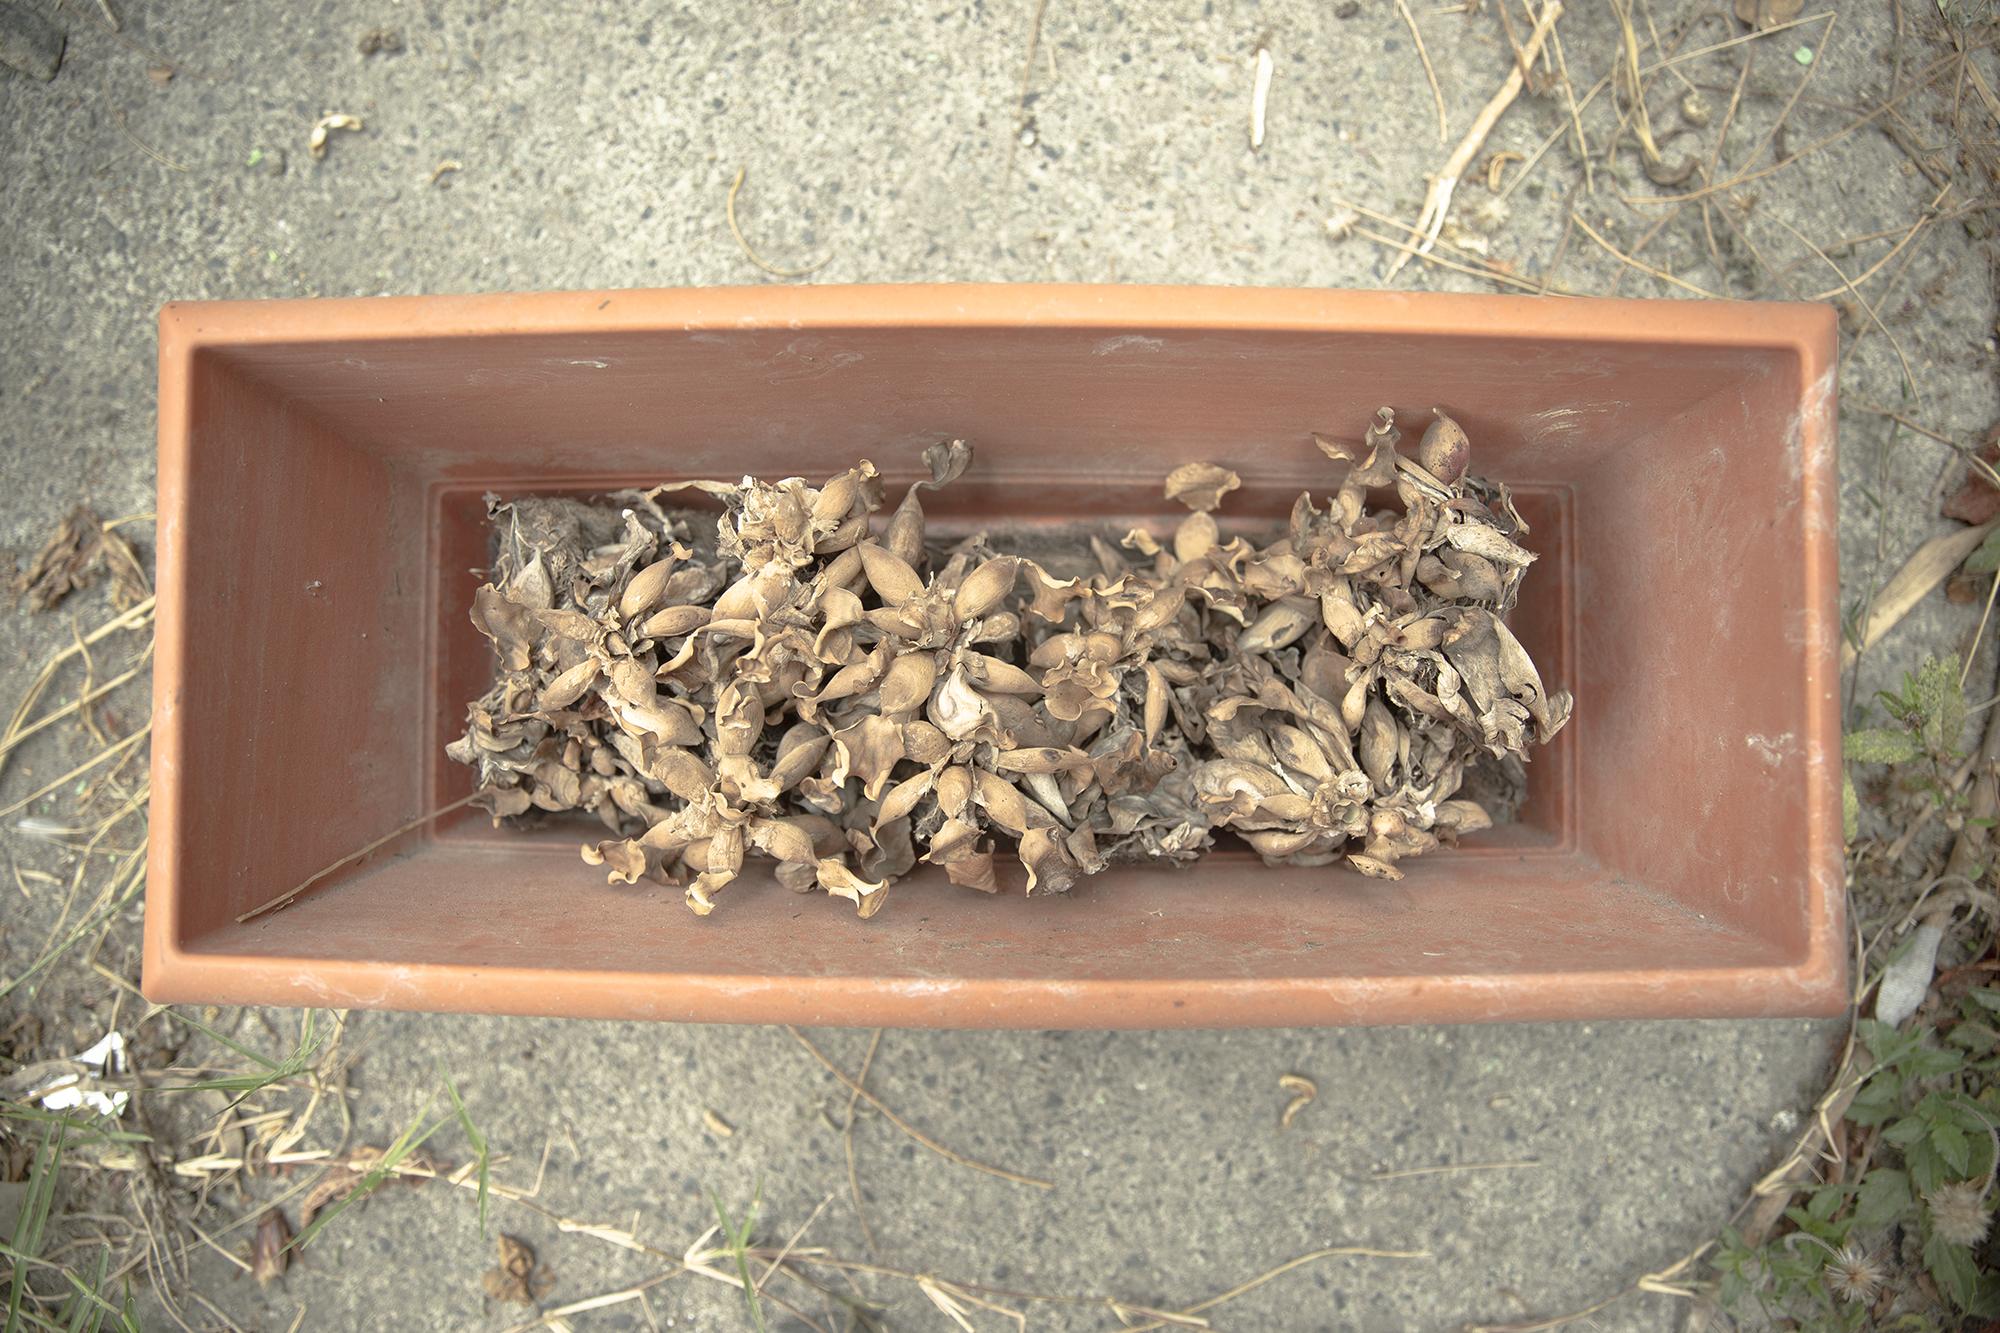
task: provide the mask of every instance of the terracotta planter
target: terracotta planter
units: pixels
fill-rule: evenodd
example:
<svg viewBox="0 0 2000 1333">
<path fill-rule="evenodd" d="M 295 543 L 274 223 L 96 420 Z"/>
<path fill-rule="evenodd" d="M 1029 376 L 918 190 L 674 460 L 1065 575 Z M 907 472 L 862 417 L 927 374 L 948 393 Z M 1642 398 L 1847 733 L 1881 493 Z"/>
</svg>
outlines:
<svg viewBox="0 0 2000 1333">
<path fill-rule="evenodd" d="M 1034 1027 L 1231 1025 L 1830 1013 L 1845 997 L 1837 717 L 1833 313 L 1825 307 L 1209 289 L 977 287 L 793 288 L 177 305 L 161 313 L 160 600 L 144 989 L 155 1000 L 360 1006 L 704 1020 Z M 1168 517 L 1157 479 L 1175 463 L 1206 457 L 1243 473 L 1229 513 L 1283 515 L 1297 491 L 1329 482 L 1309 431 L 1357 432 L 1379 404 L 1415 415 L 1438 403 L 1468 427 L 1478 469 L 1517 483 L 1542 557 L 1515 620 L 1553 683 L 1575 690 L 1575 723 L 1537 759 L 1522 821 L 1415 864 L 1400 885 L 1218 854 L 1187 874 L 1124 868 L 1060 900 L 993 899 L 915 878 L 873 922 L 746 875 L 711 919 L 693 918 L 672 889 L 608 887 L 576 858 L 577 833 L 510 834 L 463 810 L 319 882 L 291 906 L 242 924 L 237 915 L 470 787 L 442 753 L 491 667 L 465 612 L 486 554 L 481 493 L 595 489 L 674 477 L 828 471 L 860 455 L 907 479 L 922 445 L 955 433 L 977 442 L 978 466 L 931 508 L 935 523 Z"/>
</svg>

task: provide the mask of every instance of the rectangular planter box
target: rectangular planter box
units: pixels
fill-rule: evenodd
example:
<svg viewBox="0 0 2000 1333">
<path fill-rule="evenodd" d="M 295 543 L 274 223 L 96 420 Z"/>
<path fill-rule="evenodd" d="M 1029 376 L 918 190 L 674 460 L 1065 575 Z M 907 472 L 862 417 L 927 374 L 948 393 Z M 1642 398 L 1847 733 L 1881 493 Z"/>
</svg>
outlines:
<svg viewBox="0 0 2000 1333">
<path fill-rule="evenodd" d="M 1845 999 L 1837 689 L 1833 316 L 1827 307 L 1181 288 L 919 287 L 785 288 L 171 305 L 161 313 L 158 627 L 144 989 L 151 999 L 731 1021 L 1021 1027 L 1248 1025 L 1832 1013 Z M 1094 518 L 1121 525 L 1169 518 L 1158 480 L 1178 462 L 1208 458 L 1245 477 L 1224 514 L 1283 516 L 1298 490 L 1333 488 L 1310 432 L 1355 436 L 1384 403 L 1413 423 L 1441 404 L 1470 430 L 1475 469 L 1516 485 L 1540 555 L 1515 621 L 1550 682 L 1575 691 L 1576 719 L 1535 761 L 1521 821 L 1419 862 L 1395 885 L 1336 869 L 1265 869 L 1245 853 L 1216 855 L 1189 872 L 1119 868 L 1064 899 L 989 898 L 920 874 L 872 921 L 749 873 L 701 920 L 658 886 L 611 888 L 576 856 L 581 829 L 513 834 L 464 809 L 316 883 L 290 907 L 242 923 L 238 915 L 471 787 L 442 754 L 492 667 L 466 612 L 487 556 L 482 497 L 746 474 L 824 476 L 866 455 L 899 494 L 925 444 L 956 435 L 976 443 L 975 469 L 927 505 L 939 527 Z"/>
</svg>

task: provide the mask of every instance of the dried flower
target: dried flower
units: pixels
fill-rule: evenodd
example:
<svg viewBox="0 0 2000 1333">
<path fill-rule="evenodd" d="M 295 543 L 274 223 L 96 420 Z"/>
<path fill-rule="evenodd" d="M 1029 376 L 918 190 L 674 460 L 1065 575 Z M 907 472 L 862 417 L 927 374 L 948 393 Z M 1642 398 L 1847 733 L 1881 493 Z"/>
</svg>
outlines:
<svg viewBox="0 0 2000 1333">
<path fill-rule="evenodd" d="M 880 910 L 894 881 L 923 863 L 942 867 L 951 883 L 994 893 L 1004 868 L 1031 893 L 1063 892 L 1115 860 L 1190 860 L 1227 833 L 1271 861 L 1320 866 L 1343 858 L 1361 874 L 1399 879 L 1397 862 L 1491 825 L 1529 748 L 1566 724 L 1570 697 L 1549 689 L 1505 621 L 1533 558 L 1508 490 L 1469 477 L 1467 434 L 1440 411 L 1412 460 L 1400 455 L 1393 413 L 1384 408 L 1357 445 L 1315 437 L 1337 470 L 1324 508 L 1301 494 L 1285 524 L 1261 542 L 1224 533 L 1214 514 L 1241 478 L 1209 462 L 1177 466 L 1164 491 L 1191 511 L 1167 534 L 1137 528 L 1117 543 L 1095 535 L 1067 569 L 995 547 L 982 532 L 950 545 L 930 541 L 919 493 L 956 481 L 973 458 L 963 441 L 936 445 L 885 525 L 881 479 L 866 460 L 814 487 L 803 479 L 677 482 L 592 505 L 565 499 L 488 502 L 498 537 L 493 579 L 473 597 L 472 622 L 494 644 L 499 673 L 448 754 L 473 768 L 495 819 L 590 811 L 610 832 L 581 851 L 614 885 L 651 881 L 684 889 L 690 909 L 706 915 L 751 857 L 769 858 L 786 886 L 847 899 L 864 918 Z M 679 491 L 721 506 L 719 520 L 662 506 Z M 1376 494 L 1394 489 L 1401 510 L 1374 508 Z"/>
<path fill-rule="evenodd" d="M 1874 1298 L 1886 1276 L 1884 1265 L 1857 1245 L 1850 1243 L 1831 1253 L 1823 1266 L 1823 1277 L 1828 1290 L 1836 1297 L 1850 1304 L 1866 1304 Z"/>
<path fill-rule="evenodd" d="M 1939 1238 L 1951 1244 L 1970 1247 L 1979 1244 L 1986 1236 L 1992 1220 L 1985 1203 L 1985 1191 L 1977 1182 L 1952 1182 L 1943 1184 L 1925 1196 L 1932 1229 Z"/>
</svg>

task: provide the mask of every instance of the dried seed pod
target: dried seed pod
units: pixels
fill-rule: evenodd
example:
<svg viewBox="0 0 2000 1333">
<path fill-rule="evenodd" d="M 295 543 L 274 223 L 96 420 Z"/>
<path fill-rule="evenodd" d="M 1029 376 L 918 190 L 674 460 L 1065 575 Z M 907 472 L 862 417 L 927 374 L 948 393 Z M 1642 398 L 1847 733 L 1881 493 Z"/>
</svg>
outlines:
<svg viewBox="0 0 2000 1333">
<path fill-rule="evenodd" d="M 817 862 L 817 878 L 820 886 L 830 894 L 854 902 L 863 918 L 871 917 L 880 907 L 886 896 L 887 883 L 880 881 L 869 881 L 856 874 L 842 861 L 831 857 Z"/>
<path fill-rule="evenodd" d="M 1215 548 L 1219 540 L 1219 532 L 1215 519 L 1204 510 L 1191 514 L 1177 526 L 1173 541 L 1174 556 L 1184 564 L 1199 560 Z"/>
<path fill-rule="evenodd" d="M 1469 439 L 1461 426 L 1440 408 L 1434 408 L 1435 419 L 1426 429 L 1419 443 L 1417 459 L 1420 466 L 1439 482 L 1448 487 L 1454 485 L 1464 474 L 1469 463 L 1470 450 Z"/>
<path fill-rule="evenodd" d="M 990 894 L 998 892 L 1000 887 L 993 869 L 993 856 L 990 850 L 977 851 L 968 849 L 943 862 L 950 883 Z"/>
<path fill-rule="evenodd" d="M 621 618 L 628 623 L 658 606 L 667 583 L 679 562 L 677 556 L 669 555 L 634 574 L 620 595 L 618 606 Z"/>
<path fill-rule="evenodd" d="M 953 820 L 961 818 L 973 795 L 975 784 L 971 771 L 963 766 L 944 769 L 940 774 L 935 787 L 938 805 L 945 815 Z"/>
<path fill-rule="evenodd" d="M 817 728 L 805 723 L 800 723 L 787 730 L 780 739 L 777 756 L 771 770 L 771 780 L 783 791 L 793 788 L 817 768 L 832 739 Z"/>
<path fill-rule="evenodd" d="M 1028 873 L 1027 891 L 1030 895 L 1068 892 L 1073 886 L 1077 877 L 1075 867 L 1066 849 L 1050 829 L 1030 829 L 1020 839 L 1019 856 Z"/>
<path fill-rule="evenodd" d="M 930 792 L 937 778 L 932 772 L 925 770 L 893 786 L 882 798 L 876 817 L 878 826 L 909 815 L 920 800 Z"/>
<path fill-rule="evenodd" d="M 1144 702 L 1143 723 L 1145 744 L 1150 747 L 1156 744 L 1167 719 L 1169 687 L 1164 676 L 1158 667 L 1149 662 L 1144 666 L 1147 688 Z"/>
<path fill-rule="evenodd" d="M 912 719 L 903 723 L 905 757 L 915 763 L 930 765 L 943 763 L 950 754 L 952 743 L 937 727 L 922 719 Z"/>
<path fill-rule="evenodd" d="M 668 746 L 650 752 L 644 772 L 647 776 L 659 782 L 674 795 L 688 802 L 699 801 L 715 783 L 714 772 L 689 750 Z"/>
<path fill-rule="evenodd" d="M 1161 629 L 1173 621 L 1186 603 L 1186 588 L 1177 584 L 1170 587 L 1154 591 L 1133 615 L 1132 628 L 1135 633 L 1148 633 Z"/>
<path fill-rule="evenodd" d="M 959 622 L 966 623 L 985 615 L 996 608 L 1010 593 L 1016 580 L 1019 564 L 1018 558 L 1008 556 L 996 556 L 986 561 L 965 578 L 955 593 L 952 610 Z"/>
<path fill-rule="evenodd" d="M 937 663 L 933 654 L 925 652 L 910 652 L 897 657 L 883 676 L 878 688 L 881 709 L 884 714 L 893 716 L 911 713 L 928 702 L 937 675 Z"/>
<path fill-rule="evenodd" d="M 1281 724 L 1272 730 L 1271 742 L 1275 758 L 1288 768 L 1315 782 L 1324 782 L 1333 778 L 1333 770 L 1328 756 L 1320 744 L 1298 727 L 1287 724 Z"/>
<path fill-rule="evenodd" d="M 1040 746 L 999 751 L 993 757 L 993 765 L 997 771 L 1024 774 L 1053 774 L 1089 765 L 1090 757 L 1080 749 Z"/>
<path fill-rule="evenodd" d="M 954 741 L 967 740 L 983 730 L 990 731 L 996 720 L 991 703 L 971 685 L 962 666 L 953 669 L 933 694 L 929 703 L 928 718 L 946 736 Z"/>
<path fill-rule="evenodd" d="M 600 671 L 600 663 L 594 658 L 587 658 L 558 675 L 537 696 L 536 706 L 545 713 L 567 708 L 581 697 L 595 681 Z"/>
<path fill-rule="evenodd" d="M 913 562 L 894 552 L 872 543 L 863 543 L 858 548 L 863 567 L 870 584 L 887 607 L 900 607 L 922 595 L 926 587 L 912 566 Z"/>
<path fill-rule="evenodd" d="M 1388 709 L 1379 698 L 1371 694 L 1367 699 L 1360 727 L 1358 754 L 1362 767 L 1374 784 L 1377 791 L 1385 793 L 1391 789 L 1400 742 L 1400 733 Z"/>
<path fill-rule="evenodd" d="M 768 569 L 745 575 L 724 591 L 714 604 L 713 619 L 719 621 L 743 619 L 756 621 L 781 597 L 786 586 L 792 582 L 789 573 L 777 568 Z"/>
<path fill-rule="evenodd" d="M 813 840 L 810 834 L 798 824 L 783 819 L 755 819 L 750 822 L 748 833 L 750 845 L 760 852 L 782 862 L 813 864 L 816 859 Z"/>
<path fill-rule="evenodd" d="M 974 652 L 966 652 L 960 656 L 960 669 L 967 680 L 981 691 L 1011 695 L 1033 696 L 1042 694 L 1042 685 L 1026 671 L 1000 659 Z"/>
<path fill-rule="evenodd" d="M 857 466 L 830 479 L 816 496 L 811 512 L 811 522 L 827 530 L 838 526 L 862 498 L 862 483 L 864 478 L 873 478 L 876 474 L 873 464 L 863 459 Z"/>
<path fill-rule="evenodd" d="M 1451 595 L 1457 599 L 1500 605 L 1505 597 L 1505 585 L 1494 563 L 1478 554 L 1456 549 L 1446 549 L 1438 553 L 1439 562 L 1456 576 L 1456 588 Z"/>
<path fill-rule="evenodd" d="M 1365 632 L 1365 618 L 1352 601 L 1346 580 L 1341 580 L 1321 594 L 1320 601 L 1322 619 L 1328 630 L 1343 647 L 1351 648 Z"/>
<path fill-rule="evenodd" d="M 1280 861 L 1303 852 L 1323 836 L 1317 829 L 1300 829 L 1296 830 L 1271 830 L 1245 831 L 1241 835 L 1260 855 L 1270 861 Z"/>
<path fill-rule="evenodd" d="M 1313 627 L 1316 618 L 1311 603 L 1302 598 L 1285 598 L 1270 605 L 1237 637 L 1236 650 L 1240 653 L 1265 653 L 1286 647 L 1295 642 Z"/>
<path fill-rule="evenodd" d="M 1444 533 L 1445 539 L 1454 549 L 1479 556 L 1497 565 L 1518 567 L 1530 564 L 1537 558 L 1534 554 L 1517 545 L 1493 528 L 1484 524 L 1469 522 L 1457 522 L 1448 526 Z"/>
<path fill-rule="evenodd" d="M 653 638 L 669 638 L 687 634 L 709 622 L 712 615 L 711 609 L 705 606 L 668 606 L 655 612 L 639 623 L 638 630 L 641 635 Z"/>
<path fill-rule="evenodd" d="M 1025 833 L 1029 826 L 1026 800 L 1013 785 L 991 771 L 979 770 L 975 775 L 975 791 L 978 802 L 995 824 L 1017 835 Z"/>
</svg>

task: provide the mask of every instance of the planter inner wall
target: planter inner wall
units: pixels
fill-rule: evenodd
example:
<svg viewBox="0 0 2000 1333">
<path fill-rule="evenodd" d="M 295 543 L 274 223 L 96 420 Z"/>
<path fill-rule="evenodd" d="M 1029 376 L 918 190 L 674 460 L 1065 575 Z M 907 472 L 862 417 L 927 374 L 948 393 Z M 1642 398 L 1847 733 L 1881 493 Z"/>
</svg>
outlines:
<svg viewBox="0 0 2000 1333">
<path fill-rule="evenodd" d="M 185 307 L 185 387 L 161 402 L 187 429 L 183 530 L 163 534 L 163 593 L 183 600 L 161 650 L 184 664 L 155 715 L 178 714 L 168 898 L 154 863 L 146 988 L 156 998 L 808 1022 L 1084 1025 L 1823 1011 L 1839 1002 L 1838 924 L 1825 904 L 1827 765 L 1813 606 L 1823 597 L 1801 439 L 1817 384 L 1800 347 L 1490 329 L 1474 334 L 1375 327 L 977 326 L 734 327 L 722 321 L 595 330 L 581 296 L 550 329 L 441 336 L 349 318 L 335 334 L 231 339 Z M 1309 434 L 1355 437 L 1385 402 L 1412 436 L 1435 403 L 1466 424 L 1478 470 L 1518 487 L 1540 556 L 1514 621 L 1550 682 L 1576 691 L 1575 721 L 1535 758 L 1521 821 L 1409 865 L 1405 882 L 1383 885 L 1344 870 L 1267 869 L 1243 852 L 1212 857 L 1186 873 L 1125 867 L 1086 881 L 1070 899 L 985 898 L 918 874 L 873 922 L 750 873 L 701 921 L 659 886 L 611 888 L 575 855 L 583 825 L 515 835 L 468 811 L 319 882 L 293 906 L 240 925 L 236 916 L 472 785 L 441 753 L 493 666 L 465 613 L 489 553 L 482 493 L 581 492 L 695 476 L 826 475 L 865 455 L 884 472 L 892 505 L 924 445 L 955 434 L 976 444 L 974 469 L 925 505 L 938 529 L 1039 522 L 1171 523 L 1159 480 L 1177 463 L 1206 458 L 1243 474 L 1222 517 L 1280 517 L 1301 488 L 1324 496 L 1336 476 Z"/>
</svg>

